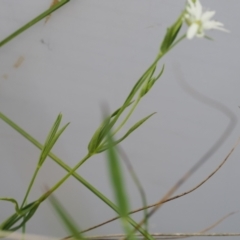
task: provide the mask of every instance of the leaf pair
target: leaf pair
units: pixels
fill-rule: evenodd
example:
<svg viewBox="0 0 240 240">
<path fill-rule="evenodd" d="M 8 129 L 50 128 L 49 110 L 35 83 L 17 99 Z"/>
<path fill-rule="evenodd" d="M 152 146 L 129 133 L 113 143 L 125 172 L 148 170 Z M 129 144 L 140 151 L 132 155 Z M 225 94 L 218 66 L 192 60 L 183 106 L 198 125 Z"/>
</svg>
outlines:
<svg viewBox="0 0 240 240">
<path fill-rule="evenodd" d="M 60 136 L 69 124 L 70 123 L 68 123 L 59 130 L 58 129 L 60 125 L 62 117 L 62 114 L 59 114 L 50 131 L 45 142 L 41 153 L 39 159 L 38 163 L 38 167 L 40 168 L 46 159 L 49 153 L 53 147 Z"/>
<path fill-rule="evenodd" d="M 160 49 L 163 55 L 164 54 L 170 49 L 170 48 L 174 42 L 181 28 L 183 20 L 183 13 L 182 13 L 175 23 L 170 27 L 167 30 L 167 32 L 161 45 Z"/>
<path fill-rule="evenodd" d="M 132 126 L 121 138 L 115 141 L 113 141 L 113 144 L 114 146 L 120 143 L 121 142 L 127 137 L 134 131 L 139 127 L 152 116 L 156 113 L 153 113 L 144 118 L 139 121 Z M 106 150 L 110 147 L 107 141 L 98 151 L 98 153 L 102 152 Z"/>
<path fill-rule="evenodd" d="M 41 167 L 49 154 L 51 150 L 60 136 L 69 124 L 69 123 L 64 126 L 59 130 L 60 123 L 61 123 L 62 116 L 63 115 L 59 114 L 50 131 L 47 137 L 44 145 L 41 152 L 38 162 L 37 167 L 30 183 L 26 193 L 22 204 L 20 209 L 16 200 L 12 198 L 0 198 L 0 200 L 12 202 L 15 206 L 16 213 L 14 214 L 8 219 L 0 226 L 0 229 L 5 230 L 11 230 L 13 231 L 18 229 L 23 226 L 30 219 L 37 209 L 40 203 L 41 202 L 34 202 L 25 206 L 26 201 L 38 172 Z M 18 225 L 12 228 L 16 223 L 21 220 L 23 221 Z"/>
<path fill-rule="evenodd" d="M 159 78 L 160 78 L 164 71 L 164 64 L 159 74 L 155 77 L 153 77 L 153 75 L 156 69 L 156 65 L 149 77 L 145 84 L 142 88 L 140 92 L 140 95 L 138 96 L 142 97 L 148 93 L 148 92 Z"/>
<path fill-rule="evenodd" d="M 89 153 L 99 153 L 98 147 L 99 147 L 103 140 L 106 136 L 107 132 L 113 127 L 112 121 L 111 123 L 112 118 L 113 118 L 118 114 L 121 109 L 122 111 L 122 108 L 123 107 L 119 108 L 109 116 L 105 118 L 105 119 L 100 126 L 95 132 L 88 145 L 88 149 Z M 128 103 L 130 104 L 127 104 L 125 108 L 126 108 L 132 104 L 132 102 Z"/>
<path fill-rule="evenodd" d="M 13 231 L 17 230 L 23 226 L 24 226 L 27 221 L 33 216 L 37 209 L 39 205 L 39 203 L 35 201 L 20 209 L 16 208 L 19 210 L 15 213 L 0 225 L 0 229 L 3 230 Z M 14 226 L 18 221 L 22 220 L 22 222 L 16 226 Z M 14 201 L 10 200 L 15 204 L 16 204 L 16 203 L 15 199 Z M 17 206 L 19 205 L 15 205 Z"/>
</svg>

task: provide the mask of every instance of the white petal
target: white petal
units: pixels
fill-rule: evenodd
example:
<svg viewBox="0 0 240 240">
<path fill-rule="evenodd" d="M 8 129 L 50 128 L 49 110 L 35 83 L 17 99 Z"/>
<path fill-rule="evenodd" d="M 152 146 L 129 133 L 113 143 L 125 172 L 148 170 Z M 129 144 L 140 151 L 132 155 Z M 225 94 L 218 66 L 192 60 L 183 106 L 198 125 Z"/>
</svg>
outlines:
<svg viewBox="0 0 240 240">
<path fill-rule="evenodd" d="M 196 0 L 195 4 L 196 8 L 195 6 L 196 10 L 196 18 L 199 19 L 200 19 L 200 18 L 202 14 L 202 7 L 201 3 L 197 0 Z"/>
<path fill-rule="evenodd" d="M 188 4 L 190 8 L 194 8 L 194 4 L 192 0 L 188 0 Z"/>
<path fill-rule="evenodd" d="M 203 12 L 201 19 L 203 22 L 206 21 L 210 20 L 215 14 L 215 11 L 208 11 L 204 13 Z"/>
<path fill-rule="evenodd" d="M 196 9 L 194 8 L 187 7 L 186 10 L 189 15 L 191 15 L 191 17 L 195 19 L 196 17 Z"/>
<path fill-rule="evenodd" d="M 209 22 L 205 22 L 203 26 L 203 28 L 207 30 L 213 29 L 222 30 L 220 31 L 230 32 L 226 29 L 222 27 L 224 26 L 222 23 L 214 21 L 207 21 Z"/>
<path fill-rule="evenodd" d="M 187 33 L 187 37 L 188 39 L 192 39 L 197 33 L 198 31 L 199 25 L 195 23 L 193 23 L 188 29 Z"/>
</svg>

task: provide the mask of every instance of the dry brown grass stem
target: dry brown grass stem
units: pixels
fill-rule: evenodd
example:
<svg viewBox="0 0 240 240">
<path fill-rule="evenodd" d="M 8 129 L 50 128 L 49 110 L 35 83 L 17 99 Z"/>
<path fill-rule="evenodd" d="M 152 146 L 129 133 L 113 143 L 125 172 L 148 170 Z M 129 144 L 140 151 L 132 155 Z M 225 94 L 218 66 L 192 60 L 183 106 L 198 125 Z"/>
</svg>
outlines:
<svg viewBox="0 0 240 240">
<path fill-rule="evenodd" d="M 128 213 L 131 214 L 136 213 L 149 208 L 155 207 L 162 204 L 176 199 L 184 196 L 196 190 L 197 189 L 210 179 L 226 162 L 239 143 L 240 142 L 240 138 L 239 138 L 235 145 L 232 148 L 227 155 L 216 169 L 210 174 L 202 181 L 194 187 L 189 190 L 175 196 L 163 199 L 160 201 L 156 203 L 149 205 L 146 207 L 139 208 L 134 210 Z M 84 233 L 102 226 L 118 219 L 119 219 L 119 217 L 115 217 L 111 219 L 110 219 L 99 224 L 84 230 L 80 233 Z M 67 236 L 69 237 L 65 237 L 64 239 L 71 238 L 71 236 Z"/>
</svg>

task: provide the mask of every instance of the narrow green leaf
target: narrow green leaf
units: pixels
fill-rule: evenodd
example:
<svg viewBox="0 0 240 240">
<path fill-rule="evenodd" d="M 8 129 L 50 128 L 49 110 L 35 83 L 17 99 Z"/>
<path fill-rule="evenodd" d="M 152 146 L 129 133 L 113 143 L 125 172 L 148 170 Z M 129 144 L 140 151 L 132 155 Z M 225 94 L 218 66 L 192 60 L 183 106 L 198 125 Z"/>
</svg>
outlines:
<svg viewBox="0 0 240 240">
<path fill-rule="evenodd" d="M 170 27 L 167 30 L 167 32 L 161 45 L 160 49 L 162 53 L 164 53 L 170 48 L 177 36 L 180 30 L 182 25 L 182 21 L 183 13 L 182 13 L 175 23 Z"/>
<path fill-rule="evenodd" d="M 43 166 L 42 165 L 47 157 L 49 153 L 53 147 L 60 136 L 67 127 L 69 124 L 68 122 L 62 129 L 58 131 L 59 126 L 61 122 L 62 116 L 60 113 L 56 120 L 48 135 L 44 145 L 43 148 L 43 149 L 40 155 L 39 162 L 39 166 Z"/>
<path fill-rule="evenodd" d="M 115 111 L 108 117 L 104 120 L 100 126 L 95 132 L 88 145 L 88 151 L 91 153 L 95 152 L 95 151 L 101 142 L 104 138 L 106 133 L 108 130 L 111 119 L 112 118 L 118 114 L 118 113 L 122 108 L 123 107 L 119 108 Z M 133 103 L 133 101 L 127 104 L 126 105 L 126 109 L 129 106 Z"/>
<path fill-rule="evenodd" d="M 151 114 L 146 117 L 142 119 L 136 123 L 127 131 L 125 135 L 113 143 L 115 145 L 119 144 L 121 142 L 127 137 L 134 131 L 139 127 L 152 116 L 156 113 L 153 113 Z M 98 153 L 102 152 L 108 149 L 109 147 L 109 145 L 107 144 L 105 145 L 101 148 L 98 150 Z"/>
<path fill-rule="evenodd" d="M 45 153 L 49 152 L 48 149 L 51 148 L 52 143 L 52 139 L 53 139 L 58 129 L 61 122 L 62 116 L 62 114 L 59 114 L 57 118 L 49 132 L 45 141 L 43 149 L 40 156 L 38 165 L 41 166 L 42 166 L 42 165 L 45 160 L 47 156 L 47 154 Z"/>
<path fill-rule="evenodd" d="M 56 4 L 36 17 L 32 20 L 20 28 L 16 31 L 0 42 L 0 47 L 1 47 L 10 41 L 23 32 L 41 20 L 64 5 L 65 4 L 71 0 L 62 0 L 57 4 Z"/>
<path fill-rule="evenodd" d="M 52 195 L 49 198 L 51 204 L 57 213 L 59 217 L 62 221 L 64 225 L 72 236 L 75 238 L 73 239 L 84 239 L 83 235 L 80 233 L 79 229 L 72 218 L 70 216 L 57 199 Z"/>
<path fill-rule="evenodd" d="M 155 83 L 161 76 L 163 74 L 164 68 L 164 64 L 159 74 L 155 77 L 151 76 L 148 81 L 147 80 L 145 84 L 142 88 L 140 92 L 140 97 L 142 97 L 146 95 Z"/>
<path fill-rule="evenodd" d="M 131 233 L 131 229 L 127 220 L 127 218 L 129 210 L 129 201 L 127 196 L 127 192 L 125 188 L 124 178 L 123 175 L 120 163 L 118 157 L 117 153 L 114 147 L 114 141 L 111 133 L 109 132 L 108 131 L 107 138 L 107 143 L 109 147 L 107 152 L 108 166 L 109 170 L 110 180 L 112 184 L 113 190 L 117 204 L 119 208 L 119 215 L 120 215 L 124 231 L 128 235 Z"/>
<path fill-rule="evenodd" d="M 107 205 L 117 213 L 119 213 L 119 211 L 118 207 L 97 189 L 76 172 L 73 172 L 72 175 L 95 195 L 100 199 Z M 43 149 L 43 145 L 40 143 L 23 129 L 6 116 L 1 112 L 0 113 L 0 119 L 1 119 L 10 126 L 14 129 L 34 145 L 41 150 Z M 72 168 L 65 163 L 59 157 L 54 154 L 50 152 L 48 156 L 60 166 L 68 172 L 72 172 Z M 154 240 L 152 236 L 141 227 L 138 227 L 138 225 L 132 218 L 128 216 L 127 220 L 133 227 L 137 228 L 140 233 L 148 239 Z M 9 222 L 9 219 L 6 220 L 0 225 L 0 229 L 4 230 L 3 229 L 2 227 L 4 227 L 6 222 Z M 9 218 L 13 218 L 16 216 L 12 216 Z M 6 228 L 6 230 L 8 229 L 10 228 Z"/>
<path fill-rule="evenodd" d="M 15 205 L 15 209 L 16 213 L 18 213 L 19 215 L 20 211 L 19 206 L 17 201 L 15 199 L 11 198 L 0 198 L 0 201 L 7 201 L 13 203 Z"/>
<path fill-rule="evenodd" d="M 19 213 L 15 213 L 12 215 L 1 224 L 0 227 L 1 230 L 16 230 L 22 227 L 22 225 L 30 219 L 33 214 L 37 209 L 39 205 L 37 202 L 32 202 L 19 210 Z M 10 227 L 12 227 L 18 222 L 22 219 L 27 216 L 28 214 L 28 216 L 25 221 L 18 225 L 13 228 Z"/>
<path fill-rule="evenodd" d="M 118 147 L 118 150 L 119 154 L 123 160 L 123 161 L 125 164 L 129 173 L 139 192 L 141 197 L 144 210 L 143 210 L 145 222 L 145 231 L 148 231 L 148 220 L 147 213 L 148 215 L 147 204 L 147 199 L 146 194 L 142 185 L 134 170 L 134 168 L 131 163 L 130 160 L 127 155 L 123 150 L 123 149 Z"/>
<path fill-rule="evenodd" d="M 52 149 L 56 142 L 64 131 L 68 126 L 71 123 L 68 123 L 64 126 L 56 133 L 55 134 L 51 140 L 51 143 L 50 141 L 48 145 L 47 145 L 43 154 L 43 159 L 45 160 L 49 154 L 49 153 Z"/>
<path fill-rule="evenodd" d="M 23 219 L 21 223 L 18 225 L 14 227 L 9 229 L 9 231 L 15 231 L 24 226 L 27 222 L 28 221 L 30 220 L 37 210 L 39 206 L 40 205 L 34 205 L 33 209 L 32 207 L 31 209 L 27 214 L 20 217 L 16 220 L 19 221 L 21 219 Z"/>
<path fill-rule="evenodd" d="M 106 128 L 107 125 L 108 127 L 111 117 L 112 116 L 108 117 L 104 120 L 100 126 L 95 132 L 88 145 L 88 149 L 89 153 L 91 153 L 95 152 L 96 149 L 99 145 L 101 143 L 102 137 L 99 136 L 103 134 L 101 134 L 104 128 Z"/>
</svg>

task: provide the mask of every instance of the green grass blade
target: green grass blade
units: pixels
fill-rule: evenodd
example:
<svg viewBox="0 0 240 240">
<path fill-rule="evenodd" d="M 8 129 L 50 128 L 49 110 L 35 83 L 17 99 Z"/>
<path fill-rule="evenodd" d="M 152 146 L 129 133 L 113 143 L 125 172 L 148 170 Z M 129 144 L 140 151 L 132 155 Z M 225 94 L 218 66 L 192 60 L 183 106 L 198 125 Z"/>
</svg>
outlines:
<svg viewBox="0 0 240 240">
<path fill-rule="evenodd" d="M 126 166 L 128 171 L 140 194 L 140 195 L 144 209 L 143 212 L 145 220 L 146 218 L 145 225 L 145 229 L 148 233 L 148 220 L 147 215 L 148 211 L 147 206 L 147 199 L 146 194 L 142 185 L 136 173 L 135 172 L 133 167 L 130 161 L 130 160 L 127 155 L 120 146 L 119 148 L 118 146 L 118 150 L 119 154 L 123 160 Z"/>
<path fill-rule="evenodd" d="M 131 127 L 124 135 L 124 136 L 119 139 L 115 141 L 114 140 L 114 145 L 116 145 L 123 141 L 125 139 L 134 131 L 139 127 L 152 116 L 156 113 L 153 113 L 144 118 L 140 120 Z M 103 152 L 104 151 L 109 148 L 109 146 L 107 142 L 103 145 L 104 146 L 100 148 L 97 153 Z"/>
<path fill-rule="evenodd" d="M 94 153 L 97 148 L 101 143 L 105 136 L 107 131 L 109 130 L 109 124 L 112 118 L 117 115 L 121 108 L 119 108 L 113 112 L 110 116 L 103 120 L 103 121 L 99 127 L 95 132 L 92 137 L 88 145 L 88 150 L 90 153 Z M 126 105 L 126 108 L 132 104 L 133 102 L 133 101 Z"/>
<path fill-rule="evenodd" d="M 69 232 L 74 238 L 80 240 L 80 239 L 84 239 L 83 235 L 79 232 L 79 229 L 72 218 L 70 216 L 60 203 L 52 194 L 49 198 L 51 204 L 55 210 L 59 217 L 62 221 L 64 225 Z"/>
<path fill-rule="evenodd" d="M 54 138 L 56 134 L 58 129 L 61 122 L 62 116 L 60 113 L 57 118 L 49 132 L 44 144 L 43 149 L 40 156 L 38 164 L 40 168 L 41 167 L 45 160 L 48 154 L 53 146 L 55 142 L 52 141 Z"/>
<path fill-rule="evenodd" d="M 0 201 L 7 201 L 13 203 L 15 205 L 15 209 L 16 213 L 20 213 L 20 211 L 18 203 L 15 199 L 11 198 L 5 198 L 7 197 L 3 198 L 0 198 Z"/>
<path fill-rule="evenodd" d="M 29 22 L 20 28 L 16 31 L 0 42 L 0 47 L 1 47 L 10 41 L 23 32 L 41 20 L 49 15 L 53 12 L 57 10 L 59 8 L 66 4 L 66 3 L 70 1 L 71 0 L 61 0 L 59 3 L 53 6 L 39 15 Z"/>
<path fill-rule="evenodd" d="M 31 190 L 38 173 L 41 167 L 45 161 L 49 153 L 55 144 L 57 140 L 66 128 L 68 125 L 67 123 L 62 129 L 58 131 L 59 126 L 61 122 L 62 116 L 63 115 L 59 114 L 56 120 L 53 125 L 48 134 L 44 145 L 41 152 L 37 166 L 35 170 L 31 179 L 25 195 L 21 206 L 22 207 L 24 206 L 26 202 Z"/>
<path fill-rule="evenodd" d="M 111 133 L 109 132 L 108 131 L 107 138 L 109 147 L 107 152 L 108 166 L 109 170 L 110 180 L 112 184 L 113 190 L 117 204 L 119 208 L 119 214 L 121 218 L 123 228 L 125 232 L 125 234 L 129 235 L 131 233 L 131 229 L 128 222 L 126 218 L 127 218 L 129 210 L 129 202 L 126 189 L 125 186 L 123 174 L 120 163 L 118 157 L 118 155 L 114 147 L 114 141 Z"/>
<path fill-rule="evenodd" d="M 51 140 L 52 141 L 48 143 L 48 146 L 47 144 L 44 153 L 43 151 L 43 155 L 42 158 L 44 162 L 45 160 L 49 154 L 55 144 L 61 135 L 68 126 L 71 123 L 68 123 L 57 132 L 55 134 Z"/>
<path fill-rule="evenodd" d="M 72 176 L 73 176 L 87 188 L 100 199 L 107 205 L 116 212 L 119 213 L 119 211 L 118 207 L 99 191 L 87 181 L 77 173 L 73 171 Z M 28 140 L 34 145 L 41 150 L 43 149 L 43 145 L 38 142 L 38 141 L 25 131 L 12 121 L 6 116 L 2 113 L 0 111 L 0 119 L 1 119 Z M 56 155 L 50 152 L 49 153 L 49 157 L 53 160 L 60 166 L 68 172 L 72 172 L 72 168 L 70 167 Z M 131 218 L 128 215 L 127 219 L 129 223 L 133 226 L 138 229 L 138 231 L 148 239 L 154 240 L 153 239 L 153 238 L 150 234 L 140 227 L 138 228 L 138 224 Z M 0 229 L 2 229 L 1 226 L 3 225 L 0 225 Z"/>
</svg>

